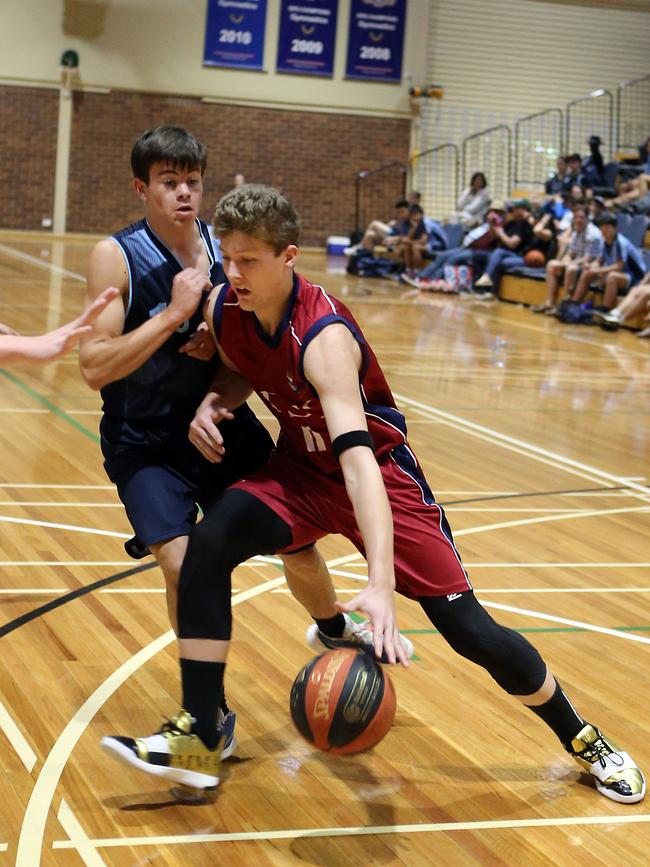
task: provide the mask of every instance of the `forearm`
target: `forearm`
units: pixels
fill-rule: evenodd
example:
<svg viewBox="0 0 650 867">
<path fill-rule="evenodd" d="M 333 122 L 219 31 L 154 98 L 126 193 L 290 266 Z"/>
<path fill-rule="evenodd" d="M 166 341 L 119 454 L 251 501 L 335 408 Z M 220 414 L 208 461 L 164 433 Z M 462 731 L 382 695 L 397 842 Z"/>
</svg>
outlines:
<svg viewBox="0 0 650 867">
<path fill-rule="evenodd" d="M 41 350 L 42 342 L 41 338 L 37 336 L 32 337 L 20 335 L 0 335 L 0 365 L 9 365 L 22 362 L 37 362 L 45 359 Z"/>
<path fill-rule="evenodd" d="M 99 389 L 112 382 L 122 379 L 140 367 L 169 339 L 184 320 L 172 310 L 166 308 L 133 331 L 117 336 L 105 336 L 83 346 L 81 356 L 81 371 L 84 379 L 91 388 Z"/>
<path fill-rule="evenodd" d="M 368 564 L 369 586 L 382 587 L 392 591 L 395 586 L 393 551 L 393 527 L 392 514 L 383 482 L 381 472 L 371 451 L 362 446 L 344 452 L 341 456 L 341 462 L 346 488 L 364 544 L 366 557 Z"/>
</svg>

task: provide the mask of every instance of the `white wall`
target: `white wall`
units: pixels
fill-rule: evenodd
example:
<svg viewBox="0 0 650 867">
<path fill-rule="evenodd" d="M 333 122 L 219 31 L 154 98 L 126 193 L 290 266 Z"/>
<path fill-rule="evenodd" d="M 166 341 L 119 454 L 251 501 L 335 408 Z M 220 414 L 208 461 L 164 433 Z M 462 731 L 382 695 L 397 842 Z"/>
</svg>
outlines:
<svg viewBox="0 0 650 867">
<path fill-rule="evenodd" d="M 617 0 L 612 0 L 608 9 L 584 0 L 562 3 L 539 0 L 429 0 L 427 82 L 441 84 L 445 89 L 443 102 L 429 104 L 425 112 L 428 144 L 460 140 L 474 132 L 501 123 L 511 124 L 518 117 L 551 107 L 564 108 L 567 102 L 601 87 L 615 91 L 619 82 L 650 74 L 650 12 L 621 9 Z"/>
<path fill-rule="evenodd" d="M 334 79 L 274 73 L 280 0 L 268 0 L 264 73 L 227 70 L 202 66 L 207 0 L 31 0 L 2 0 L 0 7 L 0 79 L 7 81 L 27 81 L 48 84 L 58 83 L 58 65 L 63 49 L 72 48 L 79 52 L 81 80 L 85 87 L 111 88 L 201 96 L 236 102 L 376 114 L 409 115 L 408 82 L 398 85 L 344 80 L 350 0 L 340 0 L 339 7 Z M 425 69 L 428 0 L 409 0 L 403 73 Z M 65 27 L 81 31 L 85 36 L 63 32 Z"/>
</svg>

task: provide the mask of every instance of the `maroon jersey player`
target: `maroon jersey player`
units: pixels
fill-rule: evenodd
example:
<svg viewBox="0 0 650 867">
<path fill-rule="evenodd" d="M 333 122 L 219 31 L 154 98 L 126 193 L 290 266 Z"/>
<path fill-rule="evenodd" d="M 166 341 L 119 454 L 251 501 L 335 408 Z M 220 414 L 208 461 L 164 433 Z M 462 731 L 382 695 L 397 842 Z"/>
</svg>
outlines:
<svg viewBox="0 0 650 867">
<path fill-rule="evenodd" d="M 152 774 L 168 776 L 198 788 L 216 785 L 218 765 L 214 702 L 224 673 L 231 636 L 230 571 L 255 553 L 289 553 L 332 531 L 347 536 L 368 559 L 368 584 L 340 610 L 365 610 L 373 626 L 375 652 L 406 664 L 406 653 L 397 629 L 394 591 L 416 600 L 454 651 L 486 669 L 501 688 L 532 710 L 554 731 L 567 751 L 592 773 L 599 792 L 616 801 L 633 804 L 645 795 L 645 780 L 632 759 L 576 712 L 535 648 L 520 634 L 496 623 L 477 601 L 455 548 L 445 515 L 435 500 L 406 438 L 406 427 L 375 357 L 349 311 L 323 289 L 294 274 L 300 222 L 291 203 L 275 189 L 256 185 L 244 185 L 226 195 L 216 207 L 215 230 L 221 241 L 227 284 L 212 291 L 206 315 L 224 364 L 190 427 L 190 439 L 209 460 L 219 460 L 223 445 L 216 424 L 255 390 L 280 423 L 279 445 L 268 464 L 226 491 L 217 505 L 193 531 L 181 572 L 179 591 L 179 651 L 184 708 L 174 725 L 146 739 L 119 738 L 121 744 L 137 744 L 139 767 Z"/>
</svg>

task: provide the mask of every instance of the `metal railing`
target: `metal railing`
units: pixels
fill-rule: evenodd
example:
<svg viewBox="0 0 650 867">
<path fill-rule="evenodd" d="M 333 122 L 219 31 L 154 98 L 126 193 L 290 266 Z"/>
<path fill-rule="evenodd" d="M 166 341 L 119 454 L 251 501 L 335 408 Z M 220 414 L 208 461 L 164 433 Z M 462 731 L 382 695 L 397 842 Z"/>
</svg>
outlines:
<svg viewBox="0 0 650 867">
<path fill-rule="evenodd" d="M 481 171 L 486 175 L 492 196 L 506 199 L 510 193 L 512 174 L 512 132 L 507 125 L 499 125 L 466 137 L 462 144 L 462 174 L 461 185 L 468 185 L 472 174 L 477 171 Z"/>
<path fill-rule="evenodd" d="M 535 113 L 519 119 L 515 124 L 514 141 L 514 173 L 513 182 L 515 188 L 521 185 L 543 184 L 555 170 L 557 157 L 564 153 L 564 115 L 561 109 L 551 108 L 544 111 Z"/>
<path fill-rule="evenodd" d="M 616 150 L 636 150 L 650 135 L 650 75 L 640 78 L 620 83 L 617 89 L 616 108 Z"/>
<path fill-rule="evenodd" d="M 421 203 L 426 215 L 445 221 L 455 209 L 460 190 L 460 155 L 458 146 L 452 143 L 446 143 L 431 148 L 412 157 L 410 164 L 410 189 L 419 190 L 422 195 Z"/>
<path fill-rule="evenodd" d="M 609 90 L 599 89 L 588 95 L 569 102 L 566 107 L 565 145 L 568 154 L 574 152 L 582 154 L 585 150 L 590 137 L 596 135 L 600 136 L 602 142 L 601 151 L 606 162 L 612 158 L 614 141 L 614 97 Z"/>
<path fill-rule="evenodd" d="M 399 161 L 394 161 L 369 170 L 364 170 L 357 172 L 355 180 L 355 229 L 357 233 L 362 232 L 370 221 L 377 218 L 386 220 L 392 218 L 395 202 L 404 197 L 406 188 L 407 170 L 406 166 Z"/>
</svg>

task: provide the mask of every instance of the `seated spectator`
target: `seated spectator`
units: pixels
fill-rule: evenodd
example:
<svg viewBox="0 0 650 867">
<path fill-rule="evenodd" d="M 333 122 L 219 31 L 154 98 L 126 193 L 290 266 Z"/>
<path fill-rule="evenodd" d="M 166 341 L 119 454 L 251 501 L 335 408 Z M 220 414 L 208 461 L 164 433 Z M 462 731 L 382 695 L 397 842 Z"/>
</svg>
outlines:
<svg viewBox="0 0 650 867">
<path fill-rule="evenodd" d="M 553 197 L 562 193 L 563 191 L 568 192 L 563 186 L 564 180 L 568 173 L 568 165 L 566 156 L 559 155 L 556 161 L 556 172 L 545 183 L 545 194 L 549 197 Z"/>
<path fill-rule="evenodd" d="M 434 245 L 437 250 L 446 250 L 447 242 L 443 231 L 438 223 L 425 217 L 422 209 L 419 205 L 415 204 L 409 208 L 409 227 L 405 235 L 402 235 L 396 245 L 396 249 L 400 254 L 404 262 L 407 275 L 414 278 L 417 272 L 424 264 L 425 251 L 431 250 L 430 244 Z"/>
<path fill-rule="evenodd" d="M 488 291 L 476 293 L 485 298 L 496 298 L 499 281 L 504 270 L 524 266 L 524 255 L 530 247 L 533 240 L 533 228 L 531 224 L 530 202 L 524 198 L 513 202 L 509 217 L 502 226 L 494 225 L 493 230 L 497 240 L 497 245 L 489 257 L 484 274 L 473 284 L 476 289 Z"/>
<path fill-rule="evenodd" d="M 399 280 L 421 290 L 432 291 L 455 291 L 455 287 L 450 286 L 445 279 L 445 268 L 462 265 L 475 267 L 486 262 L 490 251 L 496 246 L 497 240 L 493 230 L 494 226 L 502 224 L 505 209 L 504 202 L 494 200 L 484 223 L 468 232 L 463 239 L 462 246 L 440 253 L 433 262 L 418 272 L 415 277 L 403 272 Z"/>
<path fill-rule="evenodd" d="M 650 272 L 648 272 L 637 286 L 633 287 L 629 292 L 617 305 L 614 309 L 606 311 L 594 311 L 591 316 L 604 330 L 615 331 L 626 321 L 650 309 Z M 650 328 L 645 328 L 636 335 L 642 337 L 650 337 Z"/>
<path fill-rule="evenodd" d="M 245 184 L 245 176 L 239 172 L 234 175 L 233 180 L 233 187 L 235 188 L 241 186 Z"/>
<path fill-rule="evenodd" d="M 421 193 L 418 191 L 410 191 L 407 196 L 408 206 L 410 207 L 413 205 L 421 205 Z"/>
<path fill-rule="evenodd" d="M 589 215 L 592 222 L 595 222 L 602 213 L 607 210 L 604 198 L 600 196 L 596 195 L 589 201 Z"/>
<path fill-rule="evenodd" d="M 572 188 L 576 185 L 583 186 L 582 163 L 582 159 L 579 153 L 574 153 L 567 156 L 567 171 L 562 181 L 562 191 L 570 192 L 577 198 L 573 192 Z"/>
<path fill-rule="evenodd" d="M 616 183 L 618 195 L 614 198 L 605 201 L 606 206 L 636 213 L 650 213 L 650 175 L 643 172 L 638 177 L 625 179 L 619 176 Z"/>
<path fill-rule="evenodd" d="M 618 233 L 616 215 L 606 212 L 599 217 L 597 225 L 603 235 L 603 244 L 599 257 L 584 267 L 571 297 L 574 302 L 581 302 L 594 283 L 603 288 L 602 307 L 611 310 L 615 305 L 618 294 L 626 291 L 637 284 L 644 277 L 645 265 L 641 252 L 624 236 Z"/>
<path fill-rule="evenodd" d="M 566 252 L 562 252 L 557 259 L 551 259 L 546 266 L 547 299 L 541 304 L 533 306 L 531 310 L 535 313 L 555 314 L 561 279 L 564 293 L 568 298 L 574 289 L 583 267 L 590 264 L 601 254 L 602 244 L 602 234 L 596 226 L 589 222 L 587 208 L 583 205 L 574 205 L 573 227 Z"/>
<path fill-rule="evenodd" d="M 409 202 L 405 199 L 401 199 L 394 204 L 395 212 L 394 218 L 388 223 L 377 220 L 373 220 L 367 227 L 360 243 L 349 247 L 344 250 L 345 255 L 354 255 L 359 249 L 364 248 L 372 253 L 375 246 L 380 244 L 392 247 L 406 234 L 409 228 Z"/>
<path fill-rule="evenodd" d="M 588 143 L 590 150 L 590 155 L 582 162 L 582 171 L 581 184 L 588 189 L 605 186 L 605 167 L 603 158 L 600 149 L 602 142 L 601 138 L 597 135 L 593 135 L 589 138 Z"/>
<path fill-rule="evenodd" d="M 487 213 L 491 198 L 485 174 L 481 172 L 475 172 L 471 178 L 470 184 L 461 194 L 456 205 L 457 211 L 450 216 L 450 222 L 459 222 L 466 228 L 471 228 L 482 223 Z"/>
</svg>

